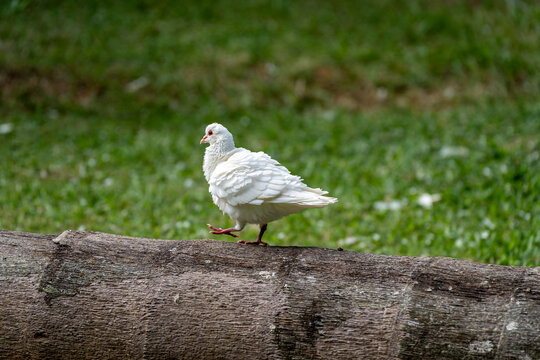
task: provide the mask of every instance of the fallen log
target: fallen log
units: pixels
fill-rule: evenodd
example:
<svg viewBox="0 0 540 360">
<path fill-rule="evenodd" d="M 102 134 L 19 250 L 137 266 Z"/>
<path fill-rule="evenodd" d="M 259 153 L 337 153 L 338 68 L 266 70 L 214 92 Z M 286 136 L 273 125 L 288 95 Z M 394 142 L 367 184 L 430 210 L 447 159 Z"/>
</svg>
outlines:
<svg viewBox="0 0 540 360">
<path fill-rule="evenodd" d="M 319 248 L 281 247 L 259 247 L 214 240 L 169 241 L 134 238 L 100 233 L 67 231 L 58 236 L 0 231 L 0 358 L 21 359 L 143 358 L 148 359 L 531 359 L 540 359 L 540 268 L 496 266 L 446 258 L 422 258 L 375 255 Z"/>
</svg>

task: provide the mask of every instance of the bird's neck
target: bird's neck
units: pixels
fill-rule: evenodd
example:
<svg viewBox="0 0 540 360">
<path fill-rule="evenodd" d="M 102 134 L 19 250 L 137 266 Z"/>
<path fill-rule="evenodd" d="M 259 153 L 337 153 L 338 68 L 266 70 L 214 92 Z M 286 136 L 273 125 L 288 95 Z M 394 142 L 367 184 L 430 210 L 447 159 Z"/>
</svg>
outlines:
<svg viewBox="0 0 540 360">
<path fill-rule="evenodd" d="M 203 168 L 206 179 L 208 180 L 218 164 L 222 161 L 226 160 L 236 149 L 234 142 L 230 141 L 225 142 L 217 142 L 207 147 L 205 153 L 203 165 Z"/>
</svg>

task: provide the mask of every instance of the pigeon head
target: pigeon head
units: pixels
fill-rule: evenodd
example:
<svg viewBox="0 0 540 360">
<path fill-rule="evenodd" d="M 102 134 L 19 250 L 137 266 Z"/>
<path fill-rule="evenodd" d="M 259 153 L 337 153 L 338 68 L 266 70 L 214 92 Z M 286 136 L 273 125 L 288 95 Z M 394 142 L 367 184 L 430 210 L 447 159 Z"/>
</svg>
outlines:
<svg viewBox="0 0 540 360">
<path fill-rule="evenodd" d="M 209 143 L 211 145 L 217 144 L 221 147 L 234 147 L 234 143 L 232 135 L 224 126 L 218 123 L 214 123 L 207 126 L 206 128 L 204 137 L 200 141 L 201 144 L 205 143 Z"/>
</svg>

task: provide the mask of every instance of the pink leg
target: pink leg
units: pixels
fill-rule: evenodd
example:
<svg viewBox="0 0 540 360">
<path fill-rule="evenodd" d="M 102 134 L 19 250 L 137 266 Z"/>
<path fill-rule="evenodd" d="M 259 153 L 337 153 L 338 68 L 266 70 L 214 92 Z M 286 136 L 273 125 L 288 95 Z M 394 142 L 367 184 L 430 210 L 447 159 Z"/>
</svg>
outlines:
<svg viewBox="0 0 540 360">
<path fill-rule="evenodd" d="M 239 231 L 238 229 L 234 228 L 223 229 L 221 228 L 217 228 L 209 224 L 206 225 L 214 231 L 210 231 L 210 233 L 215 234 L 222 234 L 229 235 L 233 237 L 238 237 L 238 235 L 231 233 L 234 231 Z"/>
<path fill-rule="evenodd" d="M 242 240 L 238 241 L 238 243 L 249 244 L 259 245 L 260 244 L 264 246 L 265 246 L 269 245 L 265 242 L 262 242 L 262 237 L 267 228 L 267 224 L 265 224 L 260 227 L 260 231 L 256 241 L 246 241 Z"/>
</svg>

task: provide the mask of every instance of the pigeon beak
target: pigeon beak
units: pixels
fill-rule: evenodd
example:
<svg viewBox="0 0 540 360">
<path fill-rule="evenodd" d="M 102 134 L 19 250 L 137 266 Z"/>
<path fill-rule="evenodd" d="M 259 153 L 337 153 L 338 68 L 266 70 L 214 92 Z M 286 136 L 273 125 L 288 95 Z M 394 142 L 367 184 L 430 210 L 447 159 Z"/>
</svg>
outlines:
<svg viewBox="0 0 540 360">
<path fill-rule="evenodd" d="M 200 144 L 201 144 L 205 143 L 207 139 L 207 135 L 206 135 L 201 139 Z"/>
</svg>

